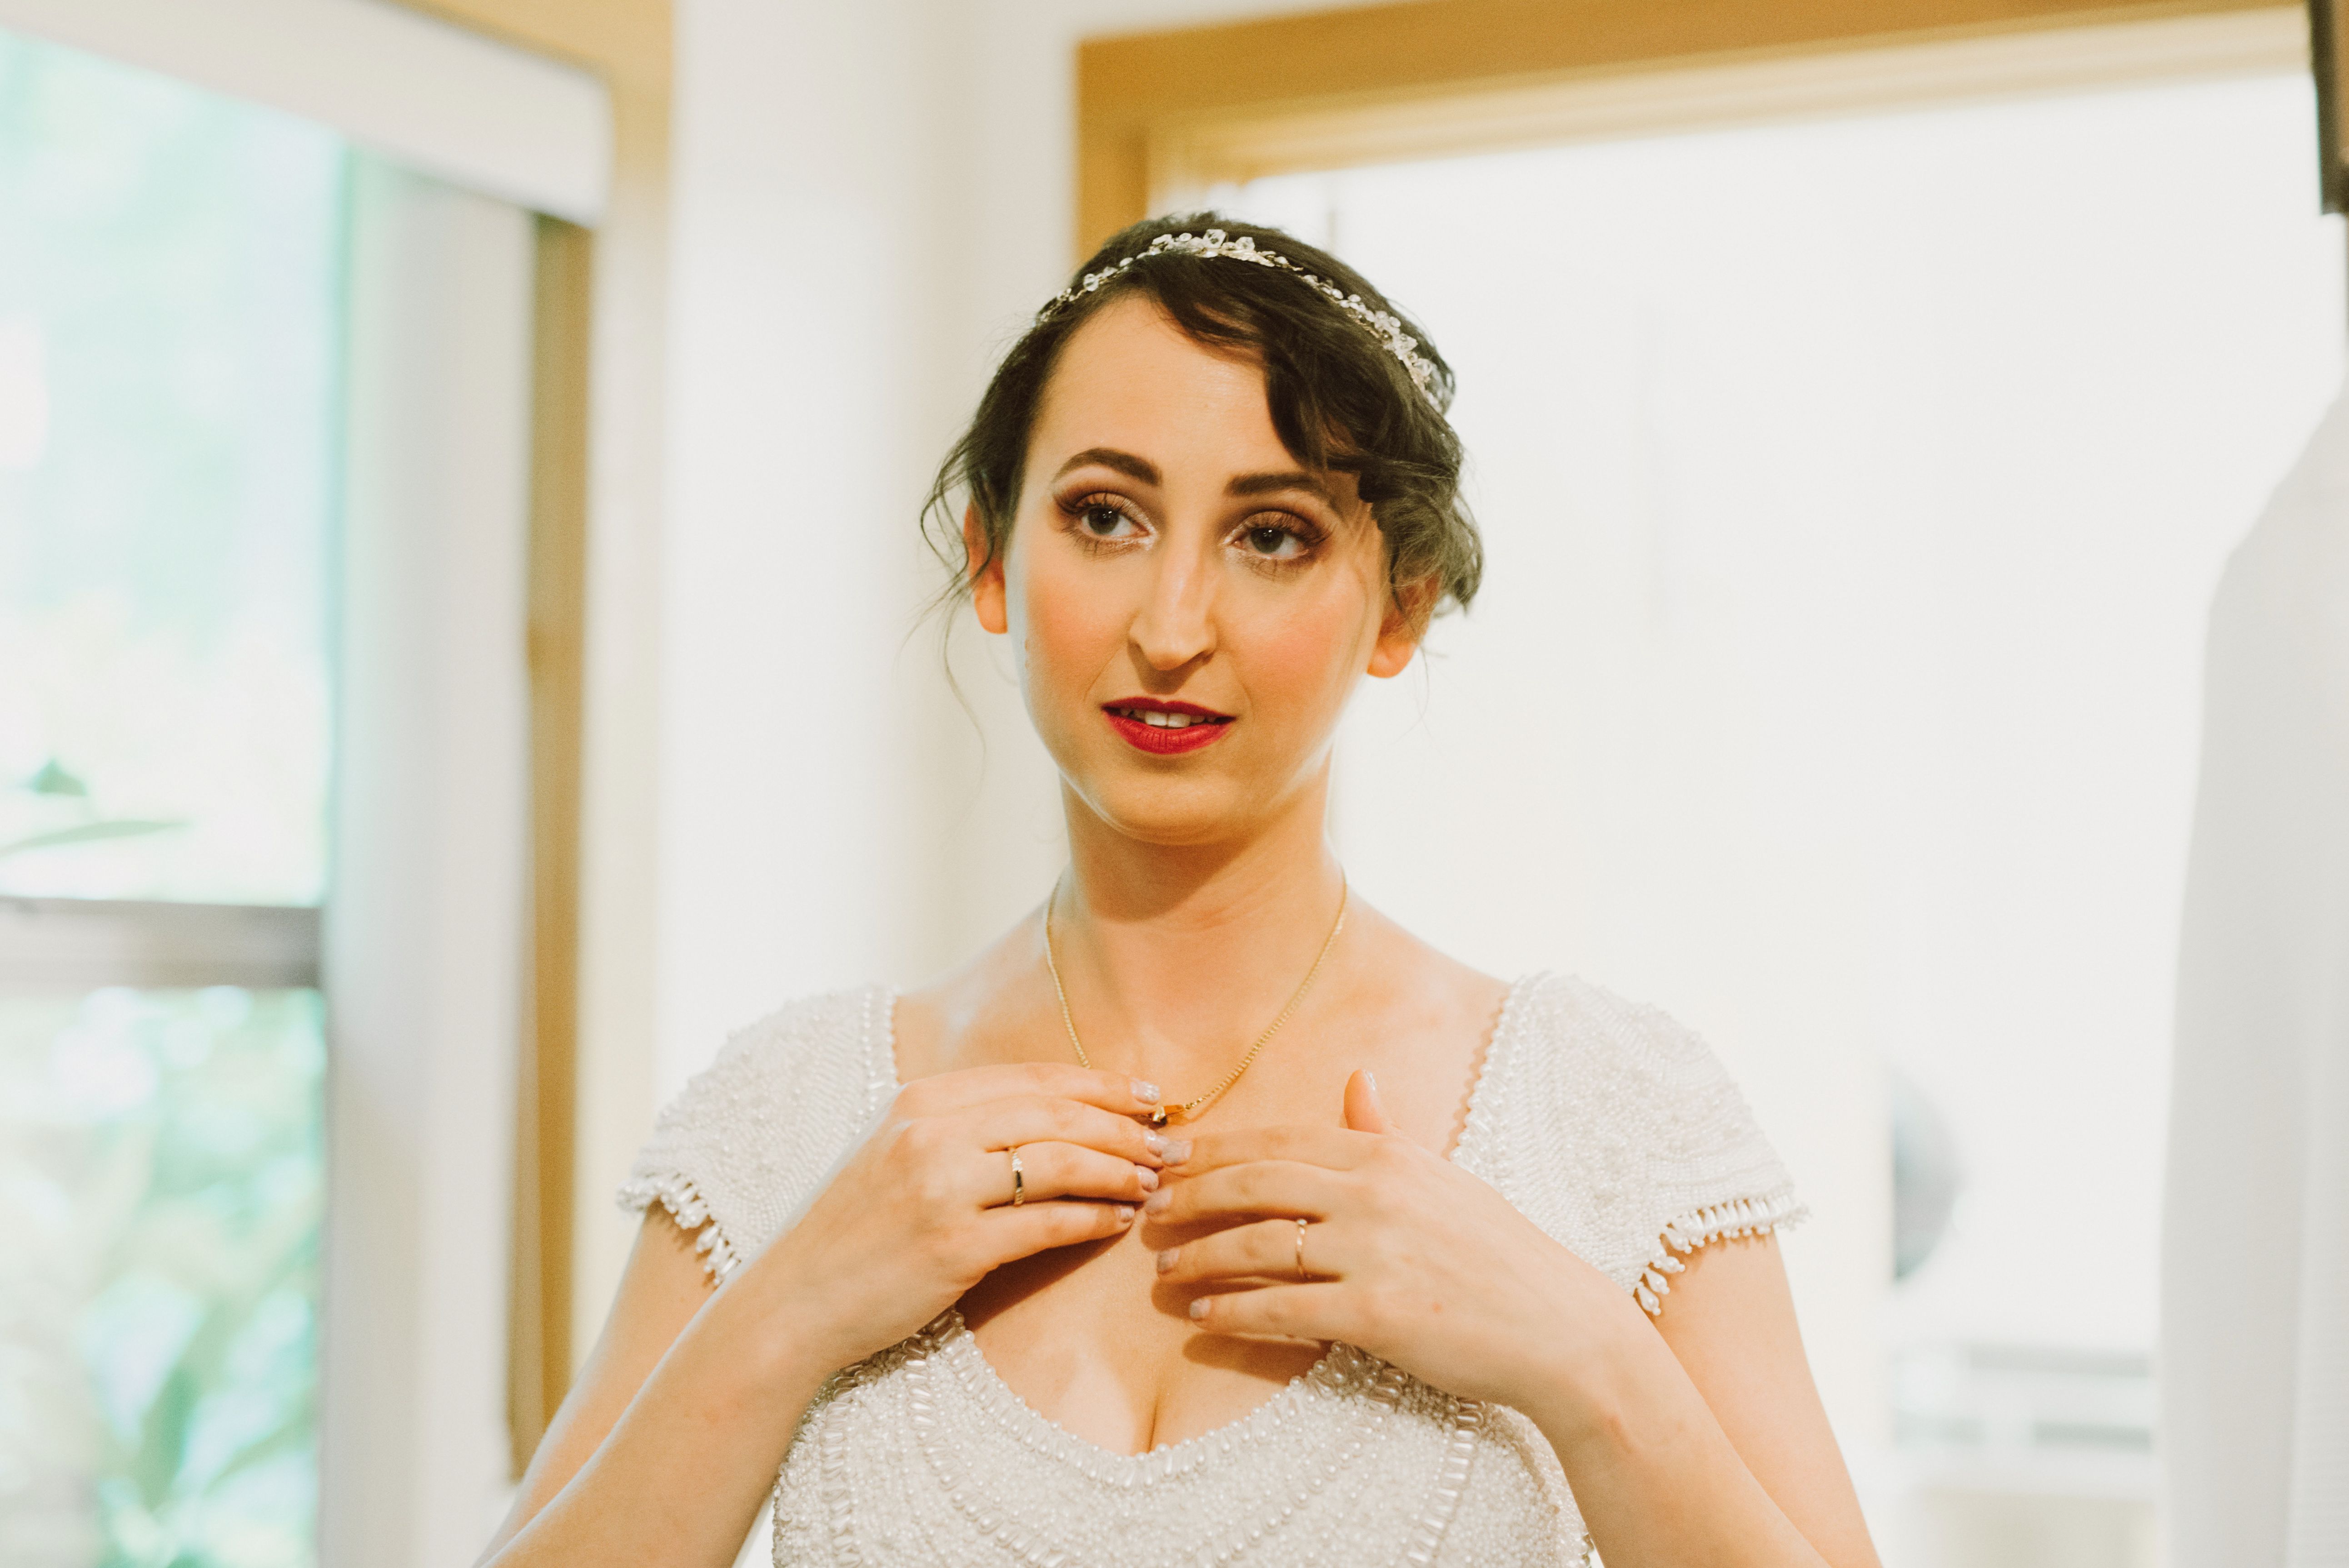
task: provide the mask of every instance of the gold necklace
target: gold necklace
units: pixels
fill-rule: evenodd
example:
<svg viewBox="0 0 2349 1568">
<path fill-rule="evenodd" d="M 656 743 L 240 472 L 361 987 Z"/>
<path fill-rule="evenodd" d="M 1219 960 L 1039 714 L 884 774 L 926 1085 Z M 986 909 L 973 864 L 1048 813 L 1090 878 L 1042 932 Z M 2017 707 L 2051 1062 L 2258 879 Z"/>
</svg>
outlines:
<svg viewBox="0 0 2349 1568">
<path fill-rule="evenodd" d="M 1350 899 L 1350 885 L 1341 872 L 1341 897 L 1337 917 L 1309 972 L 1278 1015 L 1257 1038 L 1237 1067 L 1205 1094 L 1171 1107 L 1162 1104 L 1150 1117 L 1153 1127 L 1164 1127 L 1172 1119 L 1192 1119 L 1232 1086 L 1249 1068 L 1268 1041 L 1285 1025 L 1312 985 L 1343 926 Z M 1081 1065 L 1091 1070 L 1091 1060 L 1077 1033 L 1053 952 L 1051 928 L 1052 913 L 1057 899 L 1057 882 L 1044 913 L 1044 940 L 1048 970 L 1052 980 L 1068 1038 Z"/>
</svg>

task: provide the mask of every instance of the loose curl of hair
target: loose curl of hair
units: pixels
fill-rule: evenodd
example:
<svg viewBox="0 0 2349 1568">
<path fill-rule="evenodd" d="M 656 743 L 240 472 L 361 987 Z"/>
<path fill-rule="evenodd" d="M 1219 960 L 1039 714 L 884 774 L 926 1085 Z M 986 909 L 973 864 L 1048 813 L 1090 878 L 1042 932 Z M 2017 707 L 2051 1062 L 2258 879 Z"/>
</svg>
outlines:
<svg viewBox="0 0 2349 1568">
<path fill-rule="evenodd" d="M 1203 212 L 1153 219 L 1121 231 L 1079 269 L 1071 286 L 1143 251 L 1158 236 L 1219 229 L 1234 239 L 1243 236 L 1398 318 L 1435 368 L 1423 396 L 1400 363 L 1361 325 L 1293 274 L 1222 258 L 1166 253 L 1137 263 L 1035 324 L 1012 346 L 996 370 L 968 426 L 947 453 L 922 511 L 924 533 L 954 580 L 943 598 L 959 602 L 1008 545 L 1035 421 L 1057 360 L 1073 334 L 1113 300 L 1134 294 L 1150 298 L 1190 339 L 1214 350 L 1247 356 L 1262 366 L 1274 430 L 1290 455 L 1308 471 L 1350 474 L 1382 534 L 1391 594 L 1417 621 L 1471 603 L 1481 579 L 1484 547 L 1460 490 L 1463 446 L 1444 414 L 1454 391 L 1454 373 L 1420 327 L 1345 263 L 1279 231 Z M 971 562 L 953 498 L 965 495 L 978 518 L 985 555 Z"/>
</svg>

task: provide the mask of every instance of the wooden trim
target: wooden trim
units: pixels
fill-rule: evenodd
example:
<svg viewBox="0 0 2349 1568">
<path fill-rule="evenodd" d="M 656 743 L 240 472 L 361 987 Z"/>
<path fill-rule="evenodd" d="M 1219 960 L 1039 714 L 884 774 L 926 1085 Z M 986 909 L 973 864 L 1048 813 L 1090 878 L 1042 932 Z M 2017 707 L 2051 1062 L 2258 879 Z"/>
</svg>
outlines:
<svg viewBox="0 0 2349 1568">
<path fill-rule="evenodd" d="M 1401 3 L 1083 42 L 1077 57 L 1078 175 L 1076 235 L 1081 259 L 1118 229 L 1150 213 L 1154 144 L 1177 133 L 1195 139 L 1216 123 L 1341 110 L 1528 89 L 1618 74 L 1792 58 L 1836 51 L 2274 8 L 2278 0 L 1415 0 Z"/>
<path fill-rule="evenodd" d="M 2340 99 L 2344 79 L 2349 79 L 2349 38 L 2344 38 L 2337 0 L 2307 0 L 2307 14 L 2311 42 L 2311 57 L 2317 94 L 2320 196 L 2324 211 L 2334 213 L 2349 211 L 2349 128 L 2344 128 Z"/>
<path fill-rule="evenodd" d="M 572 1366 L 572 1295 L 581 799 L 583 746 L 589 392 L 594 247 L 589 231 L 543 216 L 537 225 L 528 635 L 531 684 L 531 1002 L 518 1074 L 508 1408 L 514 1474 L 520 1475 L 568 1387 Z"/>
<path fill-rule="evenodd" d="M 1605 139 L 1913 108 L 1924 105 L 2085 90 L 2136 82 L 2299 70 L 2309 57 L 2308 27 L 2299 9 L 2278 7 L 2087 28 L 2053 29 L 1635 73 L 1604 72 L 1534 86 L 1250 114 L 1164 120 L 1148 136 L 1149 209 L 1163 212 L 1212 204 L 1218 190 L 1268 175 Z"/>
</svg>

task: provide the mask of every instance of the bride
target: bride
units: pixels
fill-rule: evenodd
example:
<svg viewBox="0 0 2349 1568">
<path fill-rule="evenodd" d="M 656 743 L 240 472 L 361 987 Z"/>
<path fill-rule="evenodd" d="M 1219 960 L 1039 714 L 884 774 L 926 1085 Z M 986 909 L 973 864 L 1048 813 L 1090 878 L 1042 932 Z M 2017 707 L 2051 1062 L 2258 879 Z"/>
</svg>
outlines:
<svg viewBox="0 0 2349 1568">
<path fill-rule="evenodd" d="M 1711 1052 L 1671 1018 L 1564 975 L 1498 981 L 1433 950 L 1351 893 L 1325 834 L 1333 735 L 1358 681 L 1404 670 L 1434 614 L 1472 598 L 1482 565 L 1446 407 L 1452 374 L 1420 332 L 1341 263 L 1277 232 L 1198 217 L 1143 223 L 1113 238 L 1009 353 L 940 477 L 931 517 L 966 499 L 951 549 L 957 590 L 988 632 L 1009 636 L 1028 709 L 1060 772 L 1071 864 L 1043 905 L 957 971 L 912 992 L 877 986 L 801 1001 L 741 1032 L 665 1112 L 621 1195 L 643 1225 L 602 1339 L 538 1451 L 488 1560 L 502 1564 L 727 1565 L 771 1492 L 777 1564 L 1519 1563 L 1866 1565 L 1877 1561 L 1807 1369 L 1773 1234 L 1798 1213 L 1785 1174 Z"/>
</svg>

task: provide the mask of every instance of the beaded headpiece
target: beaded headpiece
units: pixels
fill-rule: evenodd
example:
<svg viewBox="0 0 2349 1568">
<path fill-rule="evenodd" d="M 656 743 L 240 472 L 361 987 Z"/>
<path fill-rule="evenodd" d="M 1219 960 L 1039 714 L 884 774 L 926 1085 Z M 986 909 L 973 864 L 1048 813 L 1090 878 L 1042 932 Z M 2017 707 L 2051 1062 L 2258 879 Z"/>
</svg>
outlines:
<svg viewBox="0 0 2349 1568">
<path fill-rule="evenodd" d="M 1406 333 L 1399 317 L 1367 304 L 1359 294 L 1349 294 L 1276 253 L 1258 249 L 1250 235 L 1230 240 L 1222 229 L 1208 229 L 1202 235 L 1186 232 L 1154 237 L 1146 249 L 1123 257 L 1109 268 L 1084 274 L 1078 284 L 1050 300 L 1036 315 L 1039 325 L 1083 295 L 1097 292 L 1138 263 L 1162 255 L 1177 253 L 1207 258 L 1222 257 L 1292 273 L 1363 326 L 1404 369 L 1416 387 L 1440 413 L 1443 409 L 1434 385 L 1435 365 L 1416 352 L 1418 341 Z"/>
</svg>

